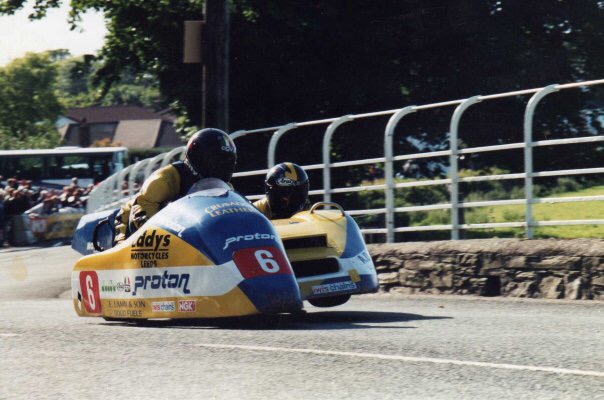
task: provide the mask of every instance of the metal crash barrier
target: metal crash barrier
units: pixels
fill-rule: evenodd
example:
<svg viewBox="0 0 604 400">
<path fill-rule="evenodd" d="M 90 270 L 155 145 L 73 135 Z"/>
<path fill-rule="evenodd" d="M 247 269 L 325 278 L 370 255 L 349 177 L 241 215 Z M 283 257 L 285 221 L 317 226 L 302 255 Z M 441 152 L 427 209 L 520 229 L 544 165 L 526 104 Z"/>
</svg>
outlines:
<svg viewBox="0 0 604 400">
<path fill-rule="evenodd" d="M 27 216 L 31 232 L 37 241 L 47 240 L 67 238 L 71 238 L 76 228 L 81 217 L 86 214 L 82 212 L 75 212 L 71 213 L 57 213 L 49 215 L 45 215 Z"/>
<path fill-rule="evenodd" d="M 604 135 L 537 141 L 533 141 L 533 118 L 538 104 L 546 96 L 560 91 L 604 84 L 603 80 L 550 85 L 545 87 L 488 95 L 473 96 L 469 98 L 422 105 L 412 105 L 397 109 L 318 120 L 294 123 L 252 130 L 239 130 L 230 135 L 234 139 L 257 133 L 273 132 L 268 148 L 267 169 L 276 164 L 276 152 L 279 139 L 285 134 L 306 126 L 326 125 L 322 149 L 323 163 L 303 166 L 306 170 L 323 169 L 323 189 L 309 191 L 310 195 L 323 195 L 323 202 L 330 202 L 332 194 L 365 191 L 383 191 L 385 195 L 385 208 L 349 210 L 351 216 L 385 214 L 384 228 L 362 229 L 362 233 L 385 235 L 386 242 L 391 243 L 395 241 L 395 233 L 406 232 L 449 230 L 453 240 L 460 239 L 460 230 L 515 227 L 524 229 L 526 238 L 532 238 L 534 227 L 564 225 L 595 225 L 604 224 L 604 219 L 535 221 L 533 215 L 533 205 L 543 203 L 581 202 L 603 200 L 604 196 L 593 196 L 546 198 L 534 198 L 533 193 L 533 179 L 540 177 L 556 177 L 604 173 L 604 168 L 590 168 L 548 171 L 533 171 L 533 150 L 538 147 L 600 142 L 604 142 Z M 531 95 L 526 105 L 524 115 L 524 142 L 460 149 L 458 145 L 460 120 L 467 109 L 476 104 L 497 99 Z M 454 107 L 449 126 L 449 146 L 447 150 L 410 154 L 394 155 L 394 133 L 407 115 L 425 110 Z M 332 162 L 330 154 L 332 137 L 341 125 L 364 119 L 391 116 L 384 129 L 383 146 L 383 157 L 359 160 Z M 133 195 L 133 183 L 137 180 L 144 180 L 157 168 L 183 156 L 185 148 L 180 147 L 149 160 L 144 160 L 127 168 L 103 182 L 92 192 L 88 204 L 88 212 L 103 210 L 116 207 Z M 506 150 L 511 149 L 524 149 L 524 172 L 520 173 L 465 177 L 459 177 L 458 158 L 463 155 Z M 465 182 L 495 181 L 508 179 L 524 180 L 524 199 L 462 202 L 459 193 L 459 184 Z M 426 159 L 444 156 L 449 158 L 447 178 L 404 182 L 395 182 L 393 163 L 406 160 Z M 331 187 L 331 169 L 364 165 L 372 165 L 378 163 L 385 163 L 385 184 L 335 188 Z M 524 221 L 512 222 L 470 224 L 460 223 L 460 210 L 465 208 L 486 207 L 500 205 L 524 205 Z M 447 184 L 450 195 L 450 203 L 395 207 L 395 189 Z M 395 214 L 430 210 L 450 210 L 450 223 L 442 225 L 395 227 Z M 264 175 L 269 169 L 235 172 L 234 177 Z M 255 200 L 263 195 L 251 195 L 248 199 Z"/>
</svg>

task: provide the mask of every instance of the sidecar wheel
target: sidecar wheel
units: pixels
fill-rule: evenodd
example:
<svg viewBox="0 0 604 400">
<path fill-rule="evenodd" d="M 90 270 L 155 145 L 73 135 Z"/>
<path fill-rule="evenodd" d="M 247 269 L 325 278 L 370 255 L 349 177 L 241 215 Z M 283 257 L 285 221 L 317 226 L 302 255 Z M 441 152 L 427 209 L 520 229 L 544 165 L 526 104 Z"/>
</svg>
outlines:
<svg viewBox="0 0 604 400">
<path fill-rule="evenodd" d="M 351 294 L 346 294 L 342 295 L 311 299 L 308 300 L 310 304 L 314 306 L 323 308 L 328 307 L 333 307 L 341 305 L 347 302 L 351 298 Z"/>
</svg>

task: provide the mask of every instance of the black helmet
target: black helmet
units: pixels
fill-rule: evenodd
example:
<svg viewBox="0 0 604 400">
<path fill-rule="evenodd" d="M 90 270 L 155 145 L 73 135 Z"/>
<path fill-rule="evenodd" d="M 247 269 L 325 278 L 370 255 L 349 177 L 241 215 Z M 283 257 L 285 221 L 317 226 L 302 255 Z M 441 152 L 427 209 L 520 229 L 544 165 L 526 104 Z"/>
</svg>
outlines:
<svg viewBox="0 0 604 400">
<path fill-rule="evenodd" d="M 282 163 L 273 167 L 267 174 L 265 182 L 265 190 L 273 217 L 274 218 L 289 218 L 295 213 L 303 209 L 307 201 L 309 186 L 308 174 L 298 165 L 293 163 Z"/>
<path fill-rule="evenodd" d="M 197 177 L 201 178 L 216 177 L 228 183 L 232 176 L 235 166 L 237 157 L 235 144 L 228 134 L 218 129 L 210 128 L 206 128 L 195 133 L 188 141 L 185 159 L 185 163 Z"/>
</svg>

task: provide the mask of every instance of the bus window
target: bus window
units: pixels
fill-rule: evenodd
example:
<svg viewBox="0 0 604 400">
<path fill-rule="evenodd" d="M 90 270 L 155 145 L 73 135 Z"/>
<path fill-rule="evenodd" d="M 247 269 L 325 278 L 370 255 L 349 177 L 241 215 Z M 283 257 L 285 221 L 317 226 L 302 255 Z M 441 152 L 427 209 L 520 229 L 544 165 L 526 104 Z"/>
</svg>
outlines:
<svg viewBox="0 0 604 400">
<path fill-rule="evenodd" d="M 61 171 L 62 178 L 71 178 L 75 177 L 80 178 L 91 178 L 92 176 L 88 160 L 90 156 L 80 155 L 75 156 L 67 156 L 63 157 L 63 162 L 61 167 L 62 173 Z"/>
<path fill-rule="evenodd" d="M 123 168 L 123 162 L 128 150 L 124 148 L 90 149 L 70 148 L 53 149 L 12 150 L 4 151 L 0 150 L 0 173 L 6 178 L 15 176 L 20 179 L 26 179 L 34 181 L 34 185 L 58 187 L 69 185 L 73 177 L 80 179 L 80 184 L 84 186 L 93 182 L 97 183 L 105 179 Z"/>
<path fill-rule="evenodd" d="M 39 179 L 44 173 L 44 165 L 42 157 L 21 157 L 17 158 L 9 157 L 4 157 L 0 159 L 0 170 L 6 178 L 16 176 L 20 179 L 27 179 L 32 180 Z"/>
</svg>

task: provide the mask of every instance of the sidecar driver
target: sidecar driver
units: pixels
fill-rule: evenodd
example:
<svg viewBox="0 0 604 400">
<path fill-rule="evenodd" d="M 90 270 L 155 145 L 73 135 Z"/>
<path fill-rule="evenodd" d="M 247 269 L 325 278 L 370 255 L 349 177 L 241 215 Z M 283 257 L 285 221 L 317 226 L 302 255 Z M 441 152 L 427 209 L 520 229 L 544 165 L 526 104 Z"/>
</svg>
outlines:
<svg viewBox="0 0 604 400">
<path fill-rule="evenodd" d="M 265 181 L 265 197 L 253 203 L 255 207 L 265 215 L 269 219 L 282 219 L 289 218 L 298 212 L 308 208 L 308 200 L 309 182 L 308 175 L 299 165 L 289 162 L 276 165 L 268 171 Z"/>
<path fill-rule="evenodd" d="M 156 171 L 144 182 L 140 191 L 135 197 L 122 206 L 115 219 L 115 244 L 120 243 L 139 228 L 150 218 L 169 203 L 183 197 L 189 190 L 194 183 L 203 178 L 215 177 L 229 184 L 235 167 L 237 157 L 235 144 L 228 134 L 218 129 L 206 128 L 197 132 L 189 139 L 184 161 L 174 162 Z"/>
</svg>

